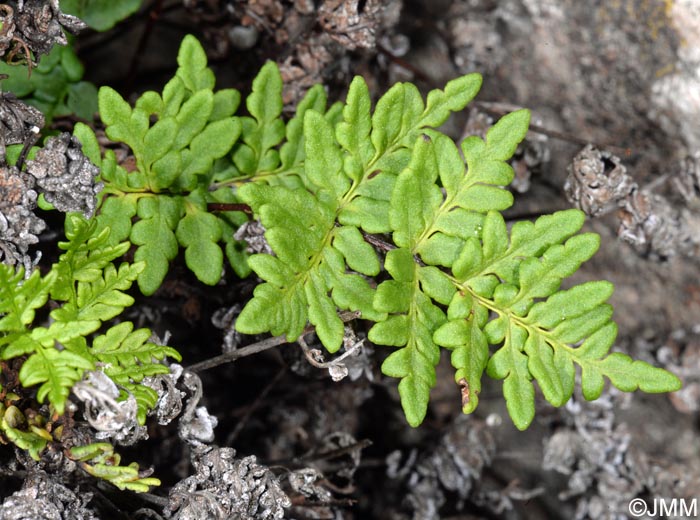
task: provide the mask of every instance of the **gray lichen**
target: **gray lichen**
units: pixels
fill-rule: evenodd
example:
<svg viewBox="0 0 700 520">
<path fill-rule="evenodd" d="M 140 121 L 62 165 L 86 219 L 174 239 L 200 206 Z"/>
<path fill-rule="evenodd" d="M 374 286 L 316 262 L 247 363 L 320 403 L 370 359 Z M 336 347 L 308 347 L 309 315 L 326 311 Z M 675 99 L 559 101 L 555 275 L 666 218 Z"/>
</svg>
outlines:
<svg viewBox="0 0 700 520">
<path fill-rule="evenodd" d="M 68 41 L 63 31 L 64 27 L 68 32 L 76 33 L 83 29 L 88 28 L 86 24 L 76 17 L 62 12 L 58 0 L 16 0 L 3 5 L 1 11 L 3 26 L 0 36 L 0 56 L 9 50 L 12 57 L 23 54 L 27 49 L 33 52 L 35 56 L 33 61 L 38 61 L 39 56 L 48 54 L 54 45 L 67 45 Z"/>
<path fill-rule="evenodd" d="M 0 158 L 0 260 L 9 265 L 22 265 L 28 274 L 39 258 L 39 254 L 33 261 L 28 252 L 30 246 L 38 242 L 38 236 L 46 227 L 44 221 L 37 217 L 33 211 L 36 206 L 37 193 L 34 189 L 34 179 L 30 176 L 21 172 L 16 167 L 5 165 L 4 152 Z"/>
<path fill-rule="evenodd" d="M 637 187 L 633 180 L 627 173 L 619 158 L 609 152 L 600 150 L 589 144 L 575 156 L 569 168 L 569 174 L 564 187 L 567 198 L 589 216 L 597 217 L 614 210 L 626 197 L 630 196 Z"/>
<path fill-rule="evenodd" d="M 63 133 L 58 136 L 52 137 L 47 140 L 43 148 L 38 151 L 34 160 L 27 161 L 27 171 L 37 179 L 37 184 L 42 191 L 47 201 L 60 211 L 67 212 L 82 212 L 87 219 L 92 216 L 96 208 L 96 196 L 101 190 L 104 184 L 95 182 L 95 177 L 99 173 L 99 169 L 89 161 L 82 152 L 82 146 L 78 139 L 68 133 Z"/>
<path fill-rule="evenodd" d="M 465 509 L 467 503 L 475 504 L 500 514 L 506 509 L 512 509 L 514 500 L 527 500 L 543 492 L 540 488 L 529 490 L 523 490 L 514 485 L 509 485 L 503 489 L 484 490 L 480 484 L 484 469 L 490 466 L 496 453 L 496 442 L 487 423 L 475 420 L 467 416 L 458 416 L 443 435 L 437 445 L 430 451 L 419 456 L 413 452 L 409 454 L 407 461 L 402 464 L 400 452 L 395 452 L 387 458 L 387 477 L 404 480 L 407 491 L 404 505 L 411 511 L 413 520 L 439 520 L 440 510 L 447 500 L 447 492 L 457 494 L 457 510 Z"/>
<path fill-rule="evenodd" d="M 267 242 L 264 236 L 266 229 L 259 220 L 244 222 L 234 234 L 234 239 L 239 240 L 244 240 L 247 244 L 246 252 L 253 253 L 259 253 L 272 255 L 274 254 L 271 248 Z"/>
<path fill-rule="evenodd" d="M 166 517 L 178 520 L 270 520 L 283 518 L 285 509 L 291 506 L 290 500 L 282 490 L 278 480 L 269 469 L 258 464 L 254 456 L 236 459 L 234 449 L 208 446 L 195 446 L 192 452 L 192 464 L 195 470 L 195 474 L 177 483 L 170 491 L 170 503 L 166 511 Z"/>
<path fill-rule="evenodd" d="M 700 221 L 697 215 L 685 208 L 675 206 L 667 199 L 642 188 L 626 173 L 626 169 L 619 158 L 607 151 L 601 151 L 589 144 L 573 159 L 564 188 L 569 201 L 590 216 L 597 217 L 617 209 L 619 225 L 617 233 L 620 239 L 628 243 L 642 256 L 663 260 L 679 254 L 694 256 L 698 254 Z M 685 190 L 686 196 L 692 194 L 693 186 L 692 171 L 680 177 L 678 182 Z"/>
<path fill-rule="evenodd" d="M 683 498 L 690 500 L 696 495 L 700 480 L 700 471 L 689 466 L 684 467 L 669 460 L 659 453 L 648 452 L 636 443 L 635 430 L 616 418 L 616 410 L 629 404 L 630 396 L 612 388 L 594 403 L 572 398 L 563 410 L 564 424 L 557 428 L 554 434 L 545 440 L 543 467 L 567 476 L 567 489 L 560 493 L 559 498 L 565 500 L 576 498 L 575 520 L 622 520 L 628 518 L 630 500 L 646 496 Z"/>
<path fill-rule="evenodd" d="M 55 481 L 44 471 L 32 470 L 28 475 L 24 482 L 21 490 L 6 498 L 0 507 L 0 520 L 99 520 L 87 506 L 92 499 L 92 493 L 81 492 L 78 487 L 74 491 Z"/>
<path fill-rule="evenodd" d="M 116 385 L 107 375 L 100 371 L 88 371 L 82 381 L 77 382 L 72 389 L 73 394 L 84 403 L 85 408 L 84 415 L 90 426 L 96 430 L 95 438 L 99 440 L 111 440 L 122 445 L 132 445 L 141 440 L 148 438 L 146 428 L 138 423 L 137 413 L 138 409 L 136 400 L 133 395 L 129 395 L 126 399 L 119 401 L 120 392 Z"/>
<path fill-rule="evenodd" d="M 34 141 L 39 131 L 45 125 L 45 117 L 39 110 L 25 103 L 17 98 L 14 94 L 3 92 L 0 96 L 0 134 L 4 139 L 4 144 L 7 146 L 17 144 L 23 144 L 29 140 Z"/>
<path fill-rule="evenodd" d="M 202 396 L 202 383 L 200 378 L 192 372 L 186 371 L 183 376 L 183 384 L 190 395 L 185 409 L 180 418 L 178 428 L 179 437 L 184 441 L 196 446 L 214 441 L 214 429 L 218 424 L 217 418 L 209 414 L 205 406 L 197 406 Z"/>
<path fill-rule="evenodd" d="M 177 383 L 183 372 L 183 366 L 173 363 L 168 374 L 161 374 L 144 378 L 142 384 L 155 390 L 158 394 L 158 400 L 154 409 L 157 420 L 160 425 L 167 425 L 181 413 L 183 405 L 182 401 L 186 394 L 177 388 Z"/>
</svg>

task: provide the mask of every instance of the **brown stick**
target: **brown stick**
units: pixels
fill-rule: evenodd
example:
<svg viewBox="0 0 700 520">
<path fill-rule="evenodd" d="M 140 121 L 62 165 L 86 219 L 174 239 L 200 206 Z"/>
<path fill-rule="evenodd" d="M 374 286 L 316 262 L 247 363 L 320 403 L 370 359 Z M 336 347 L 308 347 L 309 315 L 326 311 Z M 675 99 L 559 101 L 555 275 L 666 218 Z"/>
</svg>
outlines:
<svg viewBox="0 0 700 520">
<path fill-rule="evenodd" d="M 270 338 L 247 346 L 209 359 L 192 365 L 185 369 L 192 372 L 200 372 L 251 355 L 291 342 L 284 336 Z M 343 322 L 348 322 L 360 317 L 360 313 L 356 311 L 345 311 L 338 314 Z M 302 331 L 301 336 L 311 333 L 316 329 L 313 325 L 309 325 Z"/>
<path fill-rule="evenodd" d="M 254 214 L 250 206 L 246 204 L 242 203 L 207 203 L 207 212 L 226 211 L 240 211 L 249 215 Z"/>
</svg>

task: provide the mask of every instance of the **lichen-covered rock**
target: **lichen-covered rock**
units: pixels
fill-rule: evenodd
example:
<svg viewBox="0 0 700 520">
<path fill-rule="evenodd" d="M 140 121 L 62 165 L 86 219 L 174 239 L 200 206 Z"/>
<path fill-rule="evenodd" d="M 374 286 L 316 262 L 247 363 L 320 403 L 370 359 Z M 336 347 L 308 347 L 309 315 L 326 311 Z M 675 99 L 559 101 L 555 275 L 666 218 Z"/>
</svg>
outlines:
<svg viewBox="0 0 700 520">
<path fill-rule="evenodd" d="M 268 468 L 257 464 L 255 456 L 250 456 L 240 459 L 235 459 L 235 449 L 209 446 L 196 446 L 192 453 L 192 464 L 195 470 L 195 474 L 177 483 L 170 491 L 170 503 L 166 511 L 167 517 L 179 520 L 273 520 L 283 518 L 285 509 L 291 506 L 290 500 L 282 490 L 277 479 Z"/>
<path fill-rule="evenodd" d="M 41 189 L 47 201 L 60 211 L 67 212 L 81 212 L 89 219 L 95 212 L 97 200 L 96 196 L 101 190 L 104 184 L 95 182 L 99 169 L 89 161 L 82 152 L 82 146 L 77 138 L 67 133 L 63 133 L 58 136 L 48 138 L 42 149 L 37 152 L 35 159 L 27 161 L 27 171 L 37 179 L 37 184 Z"/>
</svg>

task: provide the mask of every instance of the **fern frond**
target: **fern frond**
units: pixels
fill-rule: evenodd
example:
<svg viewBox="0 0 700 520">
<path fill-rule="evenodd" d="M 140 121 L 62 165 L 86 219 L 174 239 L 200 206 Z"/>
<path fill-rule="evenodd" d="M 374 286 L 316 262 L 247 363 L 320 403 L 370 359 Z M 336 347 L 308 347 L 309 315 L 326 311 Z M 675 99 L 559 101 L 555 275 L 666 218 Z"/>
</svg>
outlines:
<svg viewBox="0 0 700 520">
<path fill-rule="evenodd" d="M 233 161 L 236 166 L 243 174 L 252 175 L 259 171 L 270 171 L 276 169 L 280 161 L 279 152 L 275 148 L 282 140 L 285 134 L 285 126 L 280 116 L 283 108 L 282 97 L 282 80 L 277 66 L 272 62 L 268 62 L 260 71 L 253 82 L 252 93 L 247 97 L 246 106 L 252 117 L 241 117 L 242 130 L 241 137 L 242 142 L 237 145 L 233 153 Z"/>
<path fill-rule="evenodd" d="M 167 272 L 169 263 L 177 255 L 178 246 L 174 231 L 183 211 L 181 199 L 165 197 L 144 197 L 139 200 L 137 213 L 141 220 L 133 225 L 130 238 L 135 245 L 139 246 L 134 257 L 136 261 L 143 261 L 148 267 L 138 279 L 139 287 L 144 294 L 152 294 L 159 287 Z"/>
<path fill-rule="evenodd" d="M 268 139 L 258 142 L 254 136 L 264 137 L 264 131 L 250 133 L 250 119 L 231 117 L 240 103 L 240 93 L 230 88 L 213 93 L 214 78 L 201 45 L 189 35 L 183 40 L 178 57 L 179 67 L 175 77 L 168 83 L 161 94 L 151 91 L 144 93 L 133 108 L 115 91 L 106 87 L 99 92 L 100 112 L 110 139 L 126 143 L 132 150 L 136 159 L 136 170 L 128 173 L 122 168 L 112 164 L 112 156 L 95 157 L 96 164 L 102 164 L 102 178 L 106 186 L 106 193 L 98 218 L 100 228 L 115 227 L 121 240 L 128 238 L 137 246 L 136 259 L 145 262 L 144 270 L 138 276 L 139 287 L 144 294 L 150 295 L 160 286 L 167 272 L 169 263 L 177 254 L 179 245 L 186 248 L 186 264 L 202 282 L 212 285 L 220 279 L 223 263 L 223 254 L 218 243 L 223 239 L 222 224 L 218 218 L 207 213 L 207 202 L 215 201 L 222 194 L 210 195 L 208 189 L 214 162 L 229 153 L 242 131 L 241 121 L 246 122 L 246 138 L 265 152 L 276 153 Z M 268 128 L 269 104 L 250 102 L 256 114 L 264 118 L 264 127 Z M 94 141 L 94 135 L 86 126 L 77 126 L 76 135 L 90 143 Z M 132 226 L 130 219 L 136 215 L 140 220 Z M 276 125 L 284 130 L 284 124 L 279 120 Z M 231 251 L 231 260 L 239 260 Z M 151 125 L 150 118 L 154 116 L 157 120 Z"/>
<path fill-rule="evenodd" d="M 444 91 L 436 90 L 429 92 L 426 106 L 414 85 L 400 83 L 391 88 L 377 103 L 374 113 L 370 116 L 371 105 L 367 86 L 360 77 L 355 78 L 351 84 L 343 114 L 344 120 L 337 125 L 336 138 L 347 154 L 343 161 L 346 173 L 354 182 L 350 193 L 345 196 L 338 217 L 339 223 L 359 227 L 369 233 L 384 233 L 390 231 L 388 215 L 390 199 L 396 176 L 407 166 L 411 156 L 410 150 L 420 132 L 444 123 L 450 112 L 463 109 L 479 90 L 482 76 L 471 74 L 449 82 Z"/>
<path fill-rule="evenodd" d="M 129 249 L 129 242 L 113 244 L 109 239 L 109 228 L 97 232 L 96 223 L 75 215 L 68 215 L 67 241 L 59 244 L 65 252 L 47 275 L 42 277 L 38 270 L 24 281 L 21 270 L 16 273 L 7 266 L 0 265 L 0 290 L 3 298 L 0 304 L 0 358 L 7 359 L 28 356 L 19 373 L 20 382 L 26 387 L 38 385 L 37 398 L 41 403 L 47 399 L 59 414 L 63 413 L 67 398 L 73 385 L 82 378 L 86 370 L 93 370 L 98 362 L 105 365 L 107 374 L 118 384 L 139 397 L 139 419 L 143 421 L 147 413 L 156 404 L 152 389 L 137 384 L 146 376 L 168 372 L 167 367 L 159 362 L 167 356 L 180 359 L 179 354 L 172 348 L 147 342 L 151 332 L 145 329 L 134 331 L 131 322 L 122 322 L 95 339 L 91 347 L 86 339 L 101 327 L 104 322 L 118 316 L 135 301 L 126 293 L 143 268 L 143 264 L 123 264 L 117 269 L 111 261 Z M 49 313 L 53 321 L 49 327 L 32 326 L 35 310 L 46 304 L 49 294 L 61 305 Z"/>
<path fill-rule="evenodd" d="M 111 319 L 122 313 L 125 308 L 130 306 L 134 303 L 134 299 L 122 291 L 128 290 L 144 267 L 143 263 L 128 264 L 124 263 L 117 269 L 111 264 L 107 265 L 102 272 L 100 277 L 93 282 L 77 282 L 77 296 L 74 300 L 51 312 L 51 317 L 59 322 L 68 323 L 78 321 L 97 321 L 97 323 Z"/>
<path fill-rule="evenodd" d="M 35 327 L 28 333 L 15 338 L 2 352 L 2 359 L 10 359 L 23 355 L 29 355 L 19 372 L 19 379 L 25 387 L 41 384 L 36 397 L 42 403 L 47 396 L 59 415 L 63 413 L 67 397 L 73 384 L 82 378 L 83 371 L 93 369 L 94 365 L 86 358 L 68 350 L 58 350 L 57 345 L 67 344 L 76 338 L 87 335 L 98 327 L 100 322 L 82 321 L 68 323 L 54 322 L 49 328 Z"/>
<path fill-rule="evenodd" d="M 310 322 L 330 353 L 339 349 L 344 331 L 338 310 L 357 310 L 374 324 L 369 333 L 373 342 L 399 348 L 383 362 L 384 373 L 401 379 L 399 390 L 408 422 L 415 426 L 424 419 L 441 347 L 452 351 L 456 382 L 463 388 L 463 411 L 470 414 L 478 404 L 483 373 L 502 380 L 510 414 L 519 428 L 526 428 L 534 416 L 534 382 L 557 407 L 569 399 L 575 383 L 575 364 L 580 366 L 585 397 L 597 397 L 606 376 L 620 389 L 673 390 L 681 384 L 675 376 L 615 353 L 607 355 L 615 337 L 609 304 L 610 285 L 598 282 L 561 292 L 560 284 L 596 252 L 598 236 L 581 232 L 583 213 L 568 210 L 508 227 L 500 213 L 514 202 L 507 188 L 514 176 L 508 161 L 527 133 L 530 113 L 521 109 L 503 117 L 481 138 L 468 136 L 459 147 L 436 129 L 453 112 L 463 109 L 479 90 L 482 78 L 476 73 L 450 81 L 443 90 L 432 90 L 424 101 L 415 85 L 395 84 L 372 108 L 368 87 L 360 76 L 352 81 L 345 103 L 329 106 L 322 86 L 311 88 L 288 123 L 284 124 L 281 74 L 272 62 L 262 68 L 245 103 L 250 116 L 232 116 L 241 101 L 237 90 L 214 91 L 214 78 L 200 44 L 188 35 L 179 50 L 177 74 L 160 93 L 147 91 L 132 107 L 109 88 L 100 92 L 100 107 L 110 138 L 129 144 L 136 158 L 136 170 L 126 173 L 109 151 L 101 158 L 94 134 L 82 125 L 75 129 L 85 140 L 88 157 L 102 167 L 105 193 L 98 218 L 98 228 L 113 227 L 116 237 L 103 244 L 106 249 L 128 239 L 137 246 L 135 258 L 146 266 L 136 277 L 142 293 L 151 295 L 161 284 L 180 247 L 185 248 L 185 262 L 202 282 L 215 285 L 222 275 L 224 254 L 241 277 L 252 269 L 262 280 L 236 322 L 238 331 L 250 334 L 270 332 L 293 341 Z M 246 203 L 266 229 L 265 237 L 274 254 L 249 255 L 233 236 L 244 217 L 237 211 L 209 212 L 212 202 L 218 207 Z M 105 263 L 75 267 L 84 283 L 101 285 L 101 273 L 112 260 L 106 252 Z M 150 362 L 120 366 L 123 388 L 134 385 Z M 126 301 L 115 284 L 117 305 L 111 310 L 97 306 L 84 311 L 85 317 L 116 312 Z M 90 351 L 85 341 L 76 337 L 65 345 L 72 353 Z M 384 266 L 390 278 L 374 289 L 368 278 L 379 276 L 385 250 Z M 391 241 L 378 251 L 368 244 Z M 139 345 L 149 352 L 145 338 Z M 143 403 L 153 398 L 145 391 Z"/>
<path fill-rule="evenodd" d="M 391 314 L 387 320 L 375 324 L 369 332 L 368 337 L 371 341 L 378 344 L 402 347 L 388 356 L 382 365 L 382 372 L 392 377 L 400 378 L 399 391 L 403 408 L 409 424 L 416 427 L 423 421 L 427 408 L 430 390 L 436 383 L 435 367 L 440 359 L 440 350 L 433 340 L 433 333 L 446 320 L 443 311 L 433 303 L 431 297 L 426 294 L 427 285 L 432 288 L 428 268 L 419 267 L 415 262 L 409 248 L 399 248 L 389 252 L 386 258 L 385 267 L 393 279 L 379 284 L 374 301 L 375 308 Z"/>
<path fill-rule="evenodd" d="M 59 248 L 67 252 L 59 256 L 59 262 L 55 267 L 62 279 L 90 282 L 97 280 L 102 275 L 102 269 L 115 259 L 124 255 L 129 247 L 128 243 L 111 244 L 109 240 L 110 229 L 103 229 L 97 232 L 95 221 L 87 221 L 74 214 L 70 214 L 66 216 L 65 230 L 67 241 L 58 243 Z M 66 300 L 72 295 L 70 290 L 62 290 L 66 284 L 61 284 L 52 291 L 51 296 L 56 299 Z"/>
<path fill-rule="evenodd" d="M 96 361 L 106 366 L 105 373 L 111 377 L 116 383 L 125 383 L 129 380 L 140 381 L 144 377 L 160 373 L 168 373 L 168 368 L 164 365 L 153 363 L 154 360 L 161 361 L 167 356 L 181 361 L 179 353 L 170 347 L 155 344 L 149 341 L 152 332 L 145 328 L 134 330 L 132 322 L 123 322 L 111 328 L 103 335 L 96 337 L 92 345 L 90 352 Z"/>
<path fill-rule="evenodd" d="M 58 414 L 63 414 L 66 400 L 72 386 L 81 379 L 84 371 L 94 369 L 94 365 L 84 358 L 67 350 L 60 351 L 54 348 L 39 347 L 23 364 L 19 374 L 20 380 L 24 386 L 32 386 L 41 383 L 37 393 L 37 400 L 42 403 L 47 396 Z"/>
<path fill-rule="evenodd" d="M 378 101 L 374 116 L 370 119 L 370 103 L 366 84 L 358 77 L 352 82 L 342 119 L 335 130 L 327 117 L 313 110 L 306 110 L 303 118 L 304 163 L 299 172 L 306 188 L 249 184 L 239 187 L 238 196 L 253 208 L 267 230 L 266 238 L 278 258 L 261 255 L 250 257 L 249 265 L 266 283 L 256 288 L 255 296 L 242 312 L 237 322 L 239 330 L 250 333 L 270 331 L 277 335 L 285 334 L 291 339 L 297 338 L 309 320 L 315 326 L 322 342 L 331 353 L 338 349 L 342 341 L 343 327 L 335 309 L 359 310 L 366 319 L 381 321 L 385 314 L 372 305 L 373 294 L 368 284 L 358 275 L 345 273 L 349 269 L 368 276 L 376 275 L 380 269 L 377 254 L 364 240 L 358 227 L 375 233 L 389 230 L 388 201 L 396 172 L 387 166 L 401 164 L 410 154 L 408 140 L 425 126 L 440 124 L 454 110 L 462 108 L 477 91 L 481 77 L 473 75 L 449 84 L 445 92 L 435 91 L 430 94 L 427 109 L 414 86 L 407 84 L 397 85 Z M 304 208 L 304 215 L 294 214 L 288 208 Z M 375 167 L 384 170 L 374 176 Z M 369 193 L 380 198 L 367 197 Z M 271 307 L 273 312 L 262 311 Z"/>
<path fill-rule="evenodd" d="M 72 447 L 69 451 L 69 457 L 78 462 L 83 469 L 91 475 L 110 482 L 121 490 L 128 489 L 137 492 L 147 492 L 150 486 L 160 486 L 160 480 L 152 477 L 143 477 L 140 473 L 138 463 L 132 463 L 127 466 L 121 466 L 121 456 L 114 451 L 114 447 L 108 443 L 93 443 L 88 445 Z"/>
<path fill-rule="evenodd" d="M 143 424 L 147 413 L 156 404 L 157 394 L 152 389 L 136 383 L 141 382 L 146 377 L 169 372 L 167 365 L 156 362 L 170 357 L 180 361 L 181 357 L 175 349 L 167 346 L 158 345 L 148 341 L 151 336 L 151 331 L 147 329 L 133 330 L 132 322 L 123 322 L 109 329 L 106 333 L 95 338 L 89 351 L 91 359 L 104 367 L 104 372 L 116 383 L 134 395 L 137 400 L 139 421 Z"/>
<path fill-rule="evenodd" d="M 320 338 L 329 351 L 334 352 L 340 348 L 344 331 L 342 322 L 336 312 L 336 306 L 342 309 L 358 310 L 370 317 L 381 318 L 381 313 L 376 312 L 372 305 L 372 291 L 367 282 L 357 274 L 346 274 L 344 254 L 360 257 L 367 274 L 378 274 L 379 264 L 373 249 L 363 241 L 358 232 L 335 226 L 335 201 L 322 201 L 303 189 L 290 190 L 284 187 L 249 184 L 241 188 L 239 195 L 259 212 L 261 220 L 268 230 L 266 234 L 268 242 L 278 252 L 276 257 L 265 255 L 252 255 L 249 261 L 251 268 L 267 282 L 256 287 L 253 300 L 248 303 L 237 320 L 239 330 L 248 333 L 260 333 L 270 331 L 276 335 L 286 335 L 290 340 L 297 339 L 309 320 L 315 325 Z M 304 215 L 289 210 L 293 208 L 304 208 Z"/>
<path fill-rule="evenodd" d="M 45 304 L 52 286 L 57 276 L 57 272 L 52 272 L 43 278 L 37 269 L 25 280 L 23 267 L 17 270 L 3 262 L 0 266 L 0 332 L 10 333 L 23 331 L 34 319 L 36 310 Z M 7 336 L 0 336 L 0 346 L 5 344 L 4 340 Z"/>
<path fill-rule="evenodd" d="M 30 425 L 27 430 L 28 423 L 25 416 L 16 405 L 11 405 L 6 407 L 5 404 L 0 404 L 0 432 L 11 442 L 21 449 L 26 450 L 33 459 L 38 461 L 42 452 L 52 438 L 50 434 L 45 430 L 34 425 Z"/>
</svg>

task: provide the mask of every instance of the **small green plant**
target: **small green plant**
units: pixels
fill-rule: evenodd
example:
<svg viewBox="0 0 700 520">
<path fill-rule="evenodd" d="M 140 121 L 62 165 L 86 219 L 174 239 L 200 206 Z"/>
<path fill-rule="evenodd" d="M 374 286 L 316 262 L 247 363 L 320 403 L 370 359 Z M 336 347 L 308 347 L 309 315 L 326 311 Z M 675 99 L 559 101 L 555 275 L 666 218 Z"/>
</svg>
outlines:
<svg viewBox="0 0 700 520">
<path fill-rule="evenodd" d="M 96 233 L 96 220 L 88 221 L 76 214 L 70 214 L 66 221 L 66 241 L 58 244 L 64 253 L 44 276 L 37 268 L 25 279 L 24 270 L 0 263 L 0 356 L 6 381 L 12 381 L 11 367 L 20 367 L 17 376 L 21 387 L 4 386 L 0 403 L 0 434 L 38 460 L 48 443 L 60 442 L 66 427 L 46 429 L 46 425 L 67 413 L 66 404 L 71 389 L 89 371 L 100 370 L 121 389 L 120 399 L 134 398 L 137 406 L 137 421 L 143 424 L 149 411 L 155 406 L 158 396 L 155 390 L 141 383 L 144 377 L 168 373 L 168 367 L 158 362 L 167 356 L 180 360 L 179 354 L 172 348 L 155 344 L 149 340 L 151 333 L 148 329 L 134 329 L 132 322 L 123 321 L 98 334 L 104 323 L 117 317 L 135 301 L 126 293 L 143 267 L 142 263 L 121 263 L 118 267 L 112 262 L 126 253 L 130 246 L 128 242 L 110 243 L 108 229 Z M 91 450 L 89 446 L 72 446 L 75 460 L 84 461 L 86 469 L 122 488 L 142 490 L 155 483 L 155 479 L 141 479 L 137 466 L 118 467 L 119 457 L 108 449 Z M 49 408 L 27 409 L 23 414 L 15 403 L 29 399 L 28 390 L 36 386 L 35 402 L 48 404 Z M 49 326 L 35 324 L 36 314 L 48 312 Z M 109 472 L 102 467 L 109 461 Z"/>
<path fill-rule="evenodd" d="M 50 53 L 42 58 L 38 66 L 32 68 L 30 74 L 27 65 L 11 65 L 0 61 L 0 73 L 9 76 L 2 83 L 3 90 L 11 92 L 15 95 L 41 111 L 49 124 L 54 117 L 63 115 L 74 114 L 83 119 L 91 122 L 97 110 L 97 89 L 91 82 L 81 81 L 85 70 L 71 46 L 57 46 L 53 47 Z"/>
<path fill-rule="evenodd" d="M 213 162 L 229 153 L 241 131 L 241 122 L 231 116 L 238 107 L 240 96 L 236 90 L 228 89 L 213 93 L 214 79 L 212 71 L 206 67 L 206 59 L 200 46 L 191 44 L 183 46 L 178 58 L 180 65 L 177 75 L 166 85 L 162 95 L 151 91 L 141 96 L 133 110 L 114 89 L 103 87 L 99 93 L 100 114 L 107 126 L 106 133 L 113 140 L 128 144 L 136 158 L 136 169 L 130 173 L 117 164 L 113 153 L 107 152 L 103 159 L 93 131 L 85 125 L 77 125 L 75 135 L 83 142 L 85 154 L 102 169 L 101 179 L 105 182 L 101 215 L 97 218 L 100 226 L 112 228 L 112 241 L 117 242 L 128 238 L 137 246 L 135 257 L 137 261 L 144 261 L 144 268 L 137 278 L 143 294 L 152 294 L 161 284 L 168 270 L 169 263 L 177 254 L 179 245 L 185 248 L 186 263 L 202 282 L 213 285 L 221 278 L 224 255 L 217 242 L 225 241 L 228 258 L 242 276 L 248 273 L 240 244 L 234 244 L 233 232 L 243 220 L 240 215 L 217 217 L 207 211 L 207 203 L 212 201 L 227 202 L 236 201 L 230 189 L 209 192 L 209 186 L 214 180 Z M 151 127 L 149 122 L 151 116 L 158 119 Z M 139 219 L 133 226 L 131 221 L 136 215 Z"/>
<path fill-rule="evenodd" d="M 108 151 L 102 159 L 93 133 L 84 125 L 75 128 L 89 158 L 101 167 L 105 190 L 98 226 L 112 228 L 114 242 L 130 239 L 137 246 L 136 259 L 145 262 L 137 281 L 144 294 L 154 293 L 181 245 L 185 250 L 186 263 L 203 283 L 216 284 L 223 273 L 223 242 L 230 265 L 243 277 L 251 269 L 263 280 L 239 316 L 235 328 L 246 334 L 271 333 L 295 341 L 310 321 L 329 353 L 339 350 L 345 331 L 338 310 L 359 311 L 372 324 L 368 338 L 376 344 L 397 347 L 382 364 L 383 373 L 399 379 L 399 391 L 406 418 L 413 427 L 423 422 L 442 349 L 451 350 L 456 382 L 463 389 L 463 412 L 470 413 L 477 407 L 483 374 L 502 380 L 509 413 L 518 429 L 527 429 L 535 414 L 535 380 L 551 404 L 562 406 L 573 395 L 576 364 L 580 367 L 584 397 L 595 400 L 602 392 L 605 376 L 620 390 L 662 392 L 678 389 L 681 382 L 670 373 L 619 353 L 608 354 L 617 334 L 608 303 L 613 287 L 608 281 L 589 282 L 561 291 L 560 283 L 595 253 L 600 243 L 597 234 L 579 232 L 585 221 L 582 211 L 562 211 L 508 228 L 501 214 L 514 200 L 507 187 L 514 175 L 507 161 L 527 132 L 530 114 L 523 109 L 504 116 L 483 139 L 471 136 L 458 145 L 436 129 L 455 111 L 462 110 L 480 90 L 481 77 L 475 73 L 450 81 L 443 90 L 431 91 L 424 102 L 415 85 L 397 83 L 372 107 L 367 85 L 360 77 L 353 79 L 345 103 L 326 108 L 326 95 L 320 86 L 311 89 L 287 124 L 282 118 L 282 81 L 277 67 L 270 62 L 262 68 L 245 103 L 249 116 L 234 116 L 241 96 L 236 90 L 214 91 L 214 78 L 199 42 L 188 35 L 180 48 L 177 73 L 160 94 L 148 91 L 131 107 L 109 87 L 99 91 L 100 110 L 109 138 L 128 144 L 135 155 L 136 169 L 127 173 Z M 229 209 L 246 207 L 266 227 L 265 238 L 274 254 L 246 255 L 243 245 L 233 240 L 233 232 L 246 217 L 240 212 L 209 213 L 208 206 L 218 203 Z"/>
</svg>

